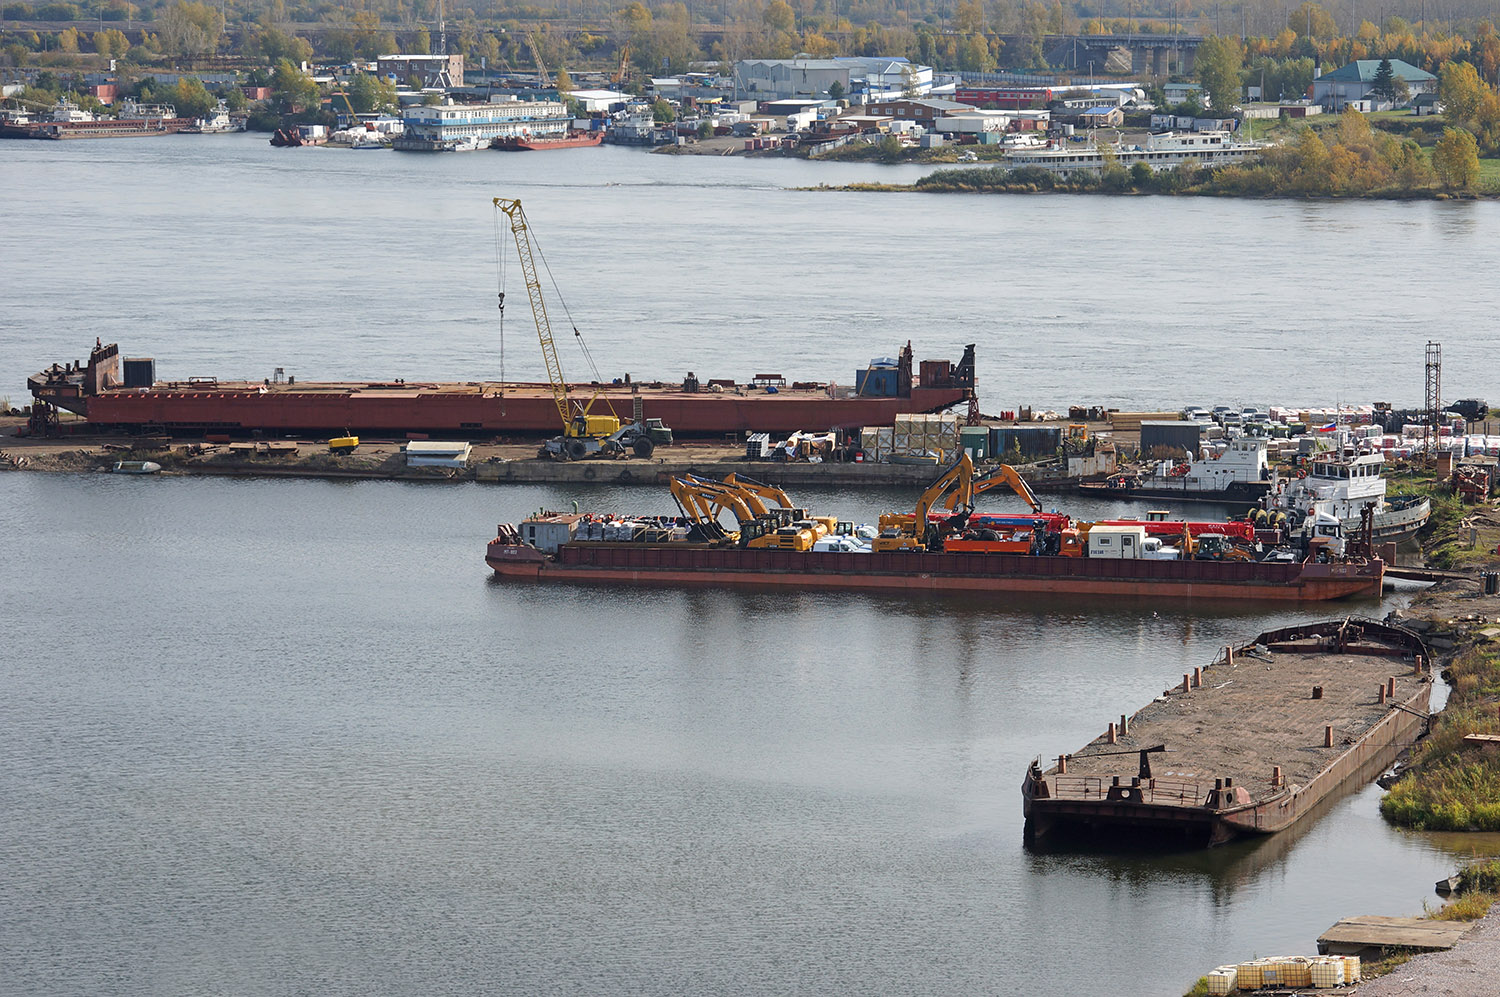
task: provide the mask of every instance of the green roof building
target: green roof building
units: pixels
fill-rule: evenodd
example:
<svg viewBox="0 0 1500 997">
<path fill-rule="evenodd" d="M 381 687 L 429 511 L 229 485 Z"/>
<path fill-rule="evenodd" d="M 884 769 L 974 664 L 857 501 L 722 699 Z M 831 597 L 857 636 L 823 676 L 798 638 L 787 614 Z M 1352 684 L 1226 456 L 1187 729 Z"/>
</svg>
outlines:
<svg viewBox="0 0 1500 997">
<path fill-rule="evenodd" d="M 1311 96 L 1313 102 L 1335 111 L 1341 110 L 1351 101 L 1367 99 L 1382 59 L 1356 60 L 1313 80 Z M 1390 59 L 1393 76 L 1403 79 L 1412 93 L 1436 92 L 1437 79 L 1434 75 L 1398 59 Z"/>
</svg>

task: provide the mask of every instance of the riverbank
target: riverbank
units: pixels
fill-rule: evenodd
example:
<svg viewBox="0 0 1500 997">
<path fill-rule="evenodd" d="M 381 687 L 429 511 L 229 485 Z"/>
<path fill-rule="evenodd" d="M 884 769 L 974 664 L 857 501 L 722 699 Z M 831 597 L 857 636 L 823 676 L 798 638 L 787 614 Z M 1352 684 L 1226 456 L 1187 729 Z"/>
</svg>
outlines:
<svg viewBox="0 0 1500 997">
<path fill-rule="evenodd" d="M 744 460 L 744 447 L 715 444 L 678 444 L 656 451 L 664 457 L 559 462 L 536 457 L 537 444 L 474 444 L 471 458 L 464 468 L 409 467 L 401 440 L 363 440 L 356 452 L 345 456 L 330 453 L 326 444 L 312 441 L 220 444 L 184 443 L 140 444 L 103 437 L 68 439 L 0 439 L 0 470 L 52 473 L 107 472 L 115 462 L 148 460 L 160 464 L 164 475 L 244 477 L 280 477 L 455 482 L 471 481 L 499 484 L 590 484 L 663 486 L 671 477 L 691 473 L 721 476 L 733 472 L 783 487 L 921 487 L 930 483 L 940 469 L 934 464 L 768 462 Z M 1069 490 L 1076 482 L 1047 472 L 1028 474 L 1035 490 L 1045 492 Z"/>
</svg>

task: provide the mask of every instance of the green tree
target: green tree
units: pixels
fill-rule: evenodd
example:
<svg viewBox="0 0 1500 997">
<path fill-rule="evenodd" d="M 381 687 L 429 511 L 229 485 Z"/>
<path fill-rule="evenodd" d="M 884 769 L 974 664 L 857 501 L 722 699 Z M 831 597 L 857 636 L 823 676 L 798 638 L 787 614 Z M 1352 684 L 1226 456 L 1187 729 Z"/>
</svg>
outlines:
<svg viewBox="0 0 1500 997">
<path fill-rule="evenodd" d="M 357 73 L 351 79 L 347 89 L 350 102 L 357 113 L 369 113 L 396 105 L 396 88 L 394 83 L 366 73 Z"/>
<path fill-rule="evenodd" d="M 1473 135 L 1464 129 L 1448 127 L 1438 141 L 1432 153 L 1432 166 L 1444 188 L 1456 190 L 1467 190 L 1473 187 L 1478 178 L 1480 168 L 1476 141 Z"/>
<path fill-rule="evenodd" d="M 246 54 L 263 58 L 268 66 L 274 66 L 283 60 L 299 64 L 311 58 L 313 51 L 311 44 L 304 39 L 275 28 L 265 28 L 252 35 L 245 47 Z M 330 55 L 345 62 L 354 55 L 354 44 L 352 36 L 348 36 L 347 54 L 337 53 L 330 47 Z"/>
<path fill-rule="evenodd" d="M 217 101 L 207 90 L 197 77 L 181 77 L 171 92 L 171 102 L 181 117 L 203 117 L 216 106 Z"/>
<path fill-rule="evenodd" d="M 162 40 L 168 52 L 189 57 L 207 55 L 216 51 L 225 27 L 225 16 L 214 6 L 204 3 L 178 1 L 168 8 L 159 19 Z"/>
<path fill-rule="evenodd" d="M 845 95 L 846 91 L 842 82 L 838 80 L 834 80 L 828 88 L 827 92 L 829 97 L 834 100 L 842 99 Z"/>
<path fill-rule="evenodd" d="M 1154 177 L 1154 172 L 1151 166 L 1143 161 L 1136 161 L 1129 170 L 1132 183 L 1137 189 L 1148 189 L 1152 184 Z"/>
<path fill-rule="evenodd" d="M 555 80 L 555 86 L 560 96 L 566 95 L 574 89 L 571 79 L 565 68 L 559 67 Z"/>
<path fill-rule="evenodd" d="M 1445 119 L 1460 125 L 1465 125 L 1473 120 L 1487 87 L 1480 79 L 1474 66 L 1466 62 L 1450 62 L 1442 67 L 1439 76 L 1439 97 L 1443 104 Z"/>
<path fill-rule="evenodd" d="M 431 37 L 430 32 L 426 27 L 422 27 L 416 33 L 411 43 L 413 54 L 430 54 L 431 46 Z"/>
<path fill-rule="evenodd" d="M 1395 97 L 1394 74 L 1389 58 L 1382 58 L 1378 66 L 1371 88 L 1371 93 L 1392 101 Z"/>
<path fill-rule="evenodd" d="M 1241 99 L 1241 77 L 1243 62 L 1243 50 L 1238 39 L 1221 36 L 1209 36 L 1200 44 L 1196 58 L 1196 66 L 1199 80 L 1207 94 L 1210 106 L 1219 114 L 1227 114 Z"/>
<path fill-rule="evenodd" d="M 913 99 L 921 96 L 920 84 L 917 72 L 914 66 L 907 64 L 902 66 L 903 97 Z"/>
<path fill-rule="evenodd" d="M 288 61 L 283 60 L 277 64 L 272 76 L 273 99 L 277 101 L 286 112 L 294 113 L 297 111 L 316 107 L 320 102 L 320 93 L 317 86 L 308 75 L 302 72 Z"/>
<path fill-rule="evenodd" d="M 676 120 L 676 113 L 671 104 L 666 100 L 658 97 L 652 106 L 653 118 L 656 123 L 670 123 Z"/>
</svg>

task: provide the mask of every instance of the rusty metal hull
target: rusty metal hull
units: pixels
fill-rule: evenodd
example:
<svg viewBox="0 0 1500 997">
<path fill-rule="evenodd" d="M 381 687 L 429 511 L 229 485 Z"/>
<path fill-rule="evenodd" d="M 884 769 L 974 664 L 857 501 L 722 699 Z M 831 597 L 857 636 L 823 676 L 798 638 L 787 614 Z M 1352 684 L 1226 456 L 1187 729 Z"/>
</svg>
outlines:
<svg viewBox="0 0 1500 997">
<path fill-rule="evenodd" d="M 487 548 L 486 563 L 500 576 L 522 580 L 604 584 L 775 587 L 835 590 L 1024 593 L 1196 599 L 1323 601 L 1379 593 L 1384 565 L 1379 561 L 1344 564 L 1304 564 L 1191 561 L 1135 561 L 995 554 L 894 552 L 864 554 L 704 548 L 691 545 L 577 542 L 563 546 L 555 558 L 521 557 L 511 546 L 495 540 Z"/>
<path fill-rule="evenodd" d="M 1426 730 L 1431 681 L 1408 676 L 1409 696 L 1367 709 L 1378 709 L 1378 719 L 1340 748 L 1325 750 L 1326 760 L 1305 782 L 1277 785 L 1246 777 L 1241 784 L 1257 786 L 1253 796 L 1245 788 L 1220 790 L 1219 782 L 1179 777 L 1122 779 L 1081 793 L 1070 783 L 1079 777 L 1055 767 L 1045 772 L 1034 762 L 1023 779 L 1022 790 L 1027 841 L 1035 843 L 1064 831 L 1136 835 L 1157 843 L 1220 844 L 1239 837 L 1271 834 L 1288 829 L 1345 785 L 1367 782 L 1389 766 Z M 1383 643 L 1339 646 L 1335 653 L 1355 660 L 1427 655 L 1417 635 L 1367 620 L 1356 624 L 1364 635 L 1378 634 Z M 1256 646 L 1290 654 L 1306 653 L 1309 635 L 1334 633 L 1351 621 L 1329 621 L 1265 633 L 1235 651 L 1241 654 Z M 1201 731 L 1222 719 L 1192 712 L 1190 704 L 1178 724 Z M 1270 763 L 1245 746 L 1239 776 L 1254 775 L 1256 766 L 1269 770 Z M 1292 701 L 1264 703 L 1264 710 L 1280 720 Z M 1301 744 L 1283 744 L 1280 752 L 1293 755 L 1309 750 Z M 1106 749 L 1086 757 L 1095 760 L 1109 754 L 1134 754 L 1134 749 L 1116 753 Z M 1172 761 L 1173 766 L 1193 765 L 1191 757 Z M 1288 693 L 1293 698 L 1308 699 L 1299 689 Z M 1156 728 L 1145 739 L 1159 736 Z"/>
</svg>

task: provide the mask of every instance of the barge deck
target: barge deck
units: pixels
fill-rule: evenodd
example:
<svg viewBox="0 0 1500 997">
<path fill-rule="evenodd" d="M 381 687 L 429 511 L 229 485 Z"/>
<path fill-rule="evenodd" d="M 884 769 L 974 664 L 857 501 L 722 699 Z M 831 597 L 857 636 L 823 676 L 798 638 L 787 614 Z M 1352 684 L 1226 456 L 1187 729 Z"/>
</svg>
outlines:
<svg viewBox="0 0 1500 997">
<path fill-rule="evenodd" d="M 1135 833 L 1148 843 L 1168 846 L 1221 844 L 1237 837 L 1284 831 L 1345 783 L 1373 779 L 1426 731 L 1431 679 L 1426 648 L 1415 632 L 1351 617 L 1265 632 L 1248 644 L 1228 648 L 1215 663 L 1190 675 L 1152 703 L 1044 771 L 1038 758 L 1029 768 L 1022 786 L 1027 840 L 1033 843 L 1072 832 Z"/>
</svg>

